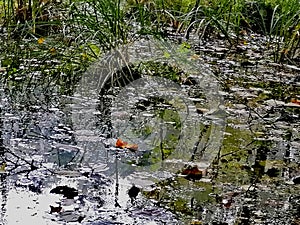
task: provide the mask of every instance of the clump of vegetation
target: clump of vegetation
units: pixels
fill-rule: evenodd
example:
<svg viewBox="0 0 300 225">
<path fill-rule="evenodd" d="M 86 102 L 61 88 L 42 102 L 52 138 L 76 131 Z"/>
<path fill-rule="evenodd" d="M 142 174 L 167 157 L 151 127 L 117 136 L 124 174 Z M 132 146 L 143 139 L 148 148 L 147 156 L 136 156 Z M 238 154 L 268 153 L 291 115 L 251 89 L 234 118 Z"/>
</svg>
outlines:
<svg viewBox="0 0 300 225">
<path fill-rule="evenodd" d="M 91 60 L 99 57 L 101 53 L 122 44 L 129 42 L 139 35 L 151 35 L 163 37 L 175 34 L 180 35 L 188 39 L 193 32 L 201 38 L 214 38 L 218 35 L 224 36 L 231 46 L 238 44 L 243 35 L 247 34 L 258 33 L 264 34 L 268 39 L 269 46 L 273 49 L 275 62 L 291 59 L 299 54 L 299 22 L 300 4 L 298 0 L 284 1 L 274 0 L 240 1 L 233 0 L 227 1 L 215 1 L 186 0 L 166 1 L 158 0 L 124 1 L 120 0 L 116 2 L 108 0 L 103 1 L 87 0 L 76 0 L 69 3 L 62 1 L 48 0 L 44 1 L 30 0 L 19 1 L 13 0 L 5 0 L 0 4 L 1 24 L 6 34 L 1 37 L 9 46 L 13 45 L 17 48 L 30 40 L 36 40 L 41 37 L 46 37 L 46 41 L 53 40 L 53 48 L 59 49 L 63 48 L 62 53 L 70 56 L 69 60 L 78 60 L 78 54 L 68 54 L 76 48 L 77 52 L 84 54 Z M 12 54 L 12 48 L 7 48 L 3 45 L 1 49 L 1 60 L 8 55 Z M 22 59 L 30 49 L 23 47 L 21 52 L 14 56 Z M 43 50 L 39 49 L 30 58 L 35 58 L 38 54 L 42 57 L 48 57 Z M 54 46 L 58 42 L 60 46 Z M 14 40 L 19 41 L 14 44 Z"/>
</svg>

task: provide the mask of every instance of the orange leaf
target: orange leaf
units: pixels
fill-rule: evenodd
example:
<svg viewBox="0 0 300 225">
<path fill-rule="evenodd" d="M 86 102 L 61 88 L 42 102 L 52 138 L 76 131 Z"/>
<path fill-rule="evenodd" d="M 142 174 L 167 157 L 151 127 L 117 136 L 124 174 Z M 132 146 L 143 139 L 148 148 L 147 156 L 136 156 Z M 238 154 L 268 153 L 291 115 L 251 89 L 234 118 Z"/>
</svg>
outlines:
<svg viewBox="0 0 300 225">
<path fill-rule="evenodd" d="M 137 151 L 138 149 L 138 145 L 136 144 L 128 144 L 124 146 L 126 147 L 124 148 L 128 148 L 130 150 Z"/>
<path fill-rule="evenodd" d="M 119 148 L 126 148 L 130 150 L 137 151 L 138 149 L 138 145 L 136 144 L 128 144 L 127 142 L 123 141 L 119 138 L 120 139 L 117 139 L 115 146 Z"/>
<path fill-rule="evenodd" d="M 194 166 L 189 165 L 188 167 L 183 170 L 181 174 L 186 176 L 186 179 L 191 180 L 200 180 L 202 177 L 202 171 L 200 170 L 199 169 L 196 165 Z"/>
<path fill-rule="evenodd" d="M 129 144 L 127 142 L 123 142 L 121 139 L 117 139 L 116 143 L 116 147 L 121 148 L 125 148 L 125 145 Z"/>
<path fill-rule="evenodd" d="M 293 98 L 291 100 L 292 103 L 300 105 L 300 100 Z"/>
</svg>

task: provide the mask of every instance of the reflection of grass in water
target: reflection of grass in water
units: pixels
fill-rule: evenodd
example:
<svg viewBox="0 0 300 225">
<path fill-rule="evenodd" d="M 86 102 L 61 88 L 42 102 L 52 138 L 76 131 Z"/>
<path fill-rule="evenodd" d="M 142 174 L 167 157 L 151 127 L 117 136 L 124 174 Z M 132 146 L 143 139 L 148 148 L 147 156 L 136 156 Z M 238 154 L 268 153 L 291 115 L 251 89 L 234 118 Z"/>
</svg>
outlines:
<svg viewBox="0 0 300 225">
<path fill-rule="evenodd" d="M 259 180 L 262 181 L 265 177 L 266 168 L 267 164 L 270 165 L 276 161 L 272 160 L 268 160 L 267 156 L 274 142 L 263 140 L 253 140 L 254 136 L 249 130 L 243 129 L 235 129 L 227 125 L 226 132 L 229 134 L 224 138 L 223 145 L 219 162 L 219 167 L 218 172 L 217 181 L 223 183 L 230 183 L 238 185 L 250 184 Z M 277 167 L 279 164 L 277 161 Z M 282 165 L 282 161 L 280 164 Z"/>
<path fill-rule="evenodd" d="M 162 110 L 157 113 L 159 117 L 164 123 L 167 128 L 166 133 L 166 135 L 164 139 L 158 141 L 159 144 L 153 150 L 154 155 L 161 155 L 161 161 L 169 157 L 176 148 L 179 140 L 181 125 L 180 117 L 177 111 L 175 111 L 171 109 L 165 109 L 167 110 Z"/>
<path fill-rule="evenodd" d="M 158 112 L 159 118 L 160 118 L 166 123 L 170 124 L 175 129 L 180 129 L 181 127 L 181 123 L 180 116 L 177 111 L 174 110 L 176 109 L 168 109 Z"/>
<path fill-rule="evenodd" d="M 159 162 L 167 158 L 176 149 L 181 131 L 181 125 L 180 116 L 177 111 L 171 109 L 167 109 L 163 110 L 159 109 L 156 113 L 156 114 L 162 124 L 158 125 L 163 127 L 152 127 L 149 125 L 143 127 L 138 133 L 144 137 L 149 136 L 154 132 L 157 133 L 151 142 L 151 145 L 154 146 L 151 150 L 143 155 L 140 160 L 139 165 L 144 166 L 154 164 Z M 160 136 L 165 134 L 163 141 L 162 136 Z M 158 126 L 155 122 L 153 126 Z"/>
<path fill-rule="evenodd" d="M 166 180 L 159 182 L 154 190 L 148 192 L 144 192 L 144 196 L 157 200 L 162 205 L 166 207 L 181 217 L 184 221 L 189 221 L 190 218 L 198 215 L 197 213 L 201 210 L 204 204 L 207 208 L 216 204 L 219 200 L 209 194 L 220 194 L 220 190 L 215 188 L 221 186 L 224 184 L 240 185 L 245 184 L 251 184 L 253 181 L 253 177 L 258 177 L 262 174 L 256 174 L 257 168 L 259 169 L 259 165 L 266 163 L 261 156 L 254 155 L 257 166 L 254 161 L 252 166 L 249 160 L 250 151 L 254 148 L 260 149 L 264 146 L 268 147 L 270 143 L 262 142 L 254 142 L 252 145 L 253 135 L 249 130 L 240 128 L 239 129 L 227 126 L 226 131 L 227 134 L 224 140 L 221 155 L 219 162 L 218 174 L 213 183 L 197 182 L 191 182 L 181 177 Z M 246 168 L 247 165 L 249 167 L 254 166 L 254 171 Z"/>
<path fill-rule="evenodd" d="M 187 77 L 187 74 L 181 69 L 175 65 L 172 65 L 165 62 L 160 62 L 149 60 L 150 61 L 145 61 L 134 64 L 130 64 L 125 66 L 120 70 L 113 74 L 113 79 L 108 79 L 108 83 L 106 83 L 106 88 L 115 87 L 123 87 L 128 84 L 134 80 L 141 78 L 143 76 L 151 76 L 162 77 L 172 81 L 176 83 L 180 83 L 182 77 Z"/>
<path fill-rule="evenodd" d="M 149 191 L 143 191 L 143 193 L 147 198 L 157 200 L 158 204 L 162 205 L 181 217 L 181 219 L 186 220 L 198 214 L 198 213 L 202 208 L 203 204 L 208 205 L 216 203 L 216 199 L 212 196 L 208 194 L 215 193 L 219 190 L 214 189 L 212 183 L 200 182 L 195 182 L 193 183 L 181 177 L 175 177 L 177 178 L 164 180 L 158 183 L 155 188 Z"/>
<path fill-rule="evenodd" d="M 191 182 L 181 177 L 177 177 L 159 182 L 154 190 L 142 192 L 148 198 L 155 199 L 161 205 L 167 208 L 179 216 L 182 220 L 190 224 L 190 219 L 199 216 L 203 206 L 208 209 L 212 208 L 215 209 L 217 203 L 223 200 L 211 194 L 221 195 L 224 191 L 227 187 L 237 188 L 244 184 L 250 185 L 257 182 L 268 184 L 266 187 L 270 187 L 270 191 L 275 190 L 275 193 L 285 194 L 296 193 L 294 188 L 290 188 L 285 185 L 281 186 L 279 190 L 276 186 L 280 183 L 278 183 L 278 177 L 269 178 L 264 172 L 267 166 L 271 162 L 266 157 L 273 143 L 272 141 L 258 140 L 253 140 L 253 134 L 248 129 L 226 126 L 226 132 L 227 134 L 224 140 L 221 155 L 219 162 L 218 174 L 213 183 L 197 182 Z M 285 165 L 280 160 L 272 160 L 272 166 L 281 167 Z M 270 185 L 275 183 L 275 187 Z"/>
<path fill-rule="evenodd" d="M 221 152 L 221 157 L 219 163 L 219 168 L 217 180 L 220 182 L 227 182 L 236 183 L 240 184 L 249 183 L 250 179 L 248 171 L 243 169 L 248 163 L 248 150 L 245 148 L 247 144 L 251 142 L 252 138 L 253 138 L 251 133 L 249 130 L 241 129 L 235 129 L 229 126 L 226 127 L 226 133 L 229 135 L 226 135 L 223 141 L 223 144 Z"/>
</svg>

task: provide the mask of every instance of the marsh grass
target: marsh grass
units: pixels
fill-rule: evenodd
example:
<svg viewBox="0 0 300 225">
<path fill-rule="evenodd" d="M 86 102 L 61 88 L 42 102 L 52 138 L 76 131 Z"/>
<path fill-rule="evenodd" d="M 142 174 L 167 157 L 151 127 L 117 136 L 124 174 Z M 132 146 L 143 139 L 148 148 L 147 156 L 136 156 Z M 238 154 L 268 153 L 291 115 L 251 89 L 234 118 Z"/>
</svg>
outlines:
<svg viewBox="0 0 300 225">
<path fill-rule="evenodd" d="M 226 39 L 230 46 L 238 45 L 244 34 L 261 33 L 269 39 L 267 44 L 273 52 L 273 61 L 278 62 L 286 60 L 293 61 L 299 55 L 300 25 L 300 2 L 296 0 L 260 0 L 254 1 L 230 0 L 213 0 L 209 1 L 203 0 L 119 0 L 114 1 L 108 0 L 75 0 L 59 2 L 52 0 L 47 1 L 27 0 L 22 1 L 10 0 L 5 0 L 0 3 L 1 22 L 2 28 L 6 26 L 6 42 L 20 43 L 29 39 L 34 41 L 38 38 L 51 36 L 51 39 L 72 39 L 73 44 L 57 41 L 64 45 L 61 57 L 65 56 L 72 61 L 72 56 L 67 52 L 73 52 L 76 47 L 78 52 L 84 52 L 89 60 L 95 60 L 103 53 L 122 44 L 126 44 L 142 35 L 150 35 L 162 37 L 168 37 L 174 34 L 188 40 L 193 32 L 200 39 L 212 39 L 221 37 Z M 1 60 L 11 53 L 8 47 L 1 56 Z M 24 57 L 21 51 L 17 57 Z M 40 50 L 40 55 L 44 57 L 44 52 Z M 73 54 L 75 62 L 78 54 Z M 57 48 L 61 48 L 60 43 Z"/>
<path fill-rule="evenodd" d="M 117 45 L 126 43 L 128 38 L 129 32 L 129 23 L 125 19 L 125 14 L 121 6 L 121 1 L 101 1 L 93 0 L 83 1 L 79 0 L 74 2 L 71 9 L 71 17 L 69 22 L 76 25 L 74 32 L 80 35 L 79 38 L 84 41 L 89 42 L 95 43 L 99 46 L 104 50 L 108 50 L 117 46 Z"/>
<path fill-rule="evenodd" d="M 6 30 L 9 38 L 28 38 L 23 34 L 44 35 L 49 35 L 55 28 L 56 30 L 61 26 L 61 21 L 66 19 L 63 15 L 65 5 L 54 1 L 46 0 L 41 1 L 37 0 L 25 0 L 21 1 L 11 0 L 4 0 L 2 4 L 0 4 L 1 23 L 2 27 L 6 27 Z"/>
</svg>

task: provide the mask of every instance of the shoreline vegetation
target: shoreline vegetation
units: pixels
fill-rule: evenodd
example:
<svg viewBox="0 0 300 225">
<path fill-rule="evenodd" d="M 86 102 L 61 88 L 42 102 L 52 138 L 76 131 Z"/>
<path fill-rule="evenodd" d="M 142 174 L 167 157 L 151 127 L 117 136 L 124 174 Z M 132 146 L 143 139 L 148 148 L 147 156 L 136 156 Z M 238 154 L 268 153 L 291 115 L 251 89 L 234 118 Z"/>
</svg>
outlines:
<svg viewBox="0 0 300 225">
<path fill-rule="evenodd" d="M 28 56 L 28 51 L 34 50 L 35 54 L 28 57 L 46 57 L 46 52 L 52 56 L 63 60 L 64 56 L 75 61 L 81 56 L 89 61 L 99 57 L 103 53 L 121 44 L 125 44 L 143 35 L 152 35 L 157 37 L 172 38 L 183 41 L 189 41 L 191 36 L 199 41 L 218 39 L 223 39 L 229 49 L 235 49 L 240 44 L 248 45 L 245 36 L 249 37 L 259 34 L 267 50 L 271 50 L 273 54 L 272 59 L 275 63 L 286 62 L 290 64 L 295 64 L 299 61 L 300 19 L 300 3 L 296 0 L 260 0 L 256 1 L 226 0 L 204 0 L 138 0 L 118 1 L 74 0 L 69 1 L 49 0 L 4 0 L 0 5 L 2 38 L 5 44 L 1 46 L 2 53 L 1 57 L 2 67 L 13 66 L 14 61 Z M 15 57 L 6 58 L 10 54 Z"/>
</svg>

